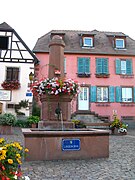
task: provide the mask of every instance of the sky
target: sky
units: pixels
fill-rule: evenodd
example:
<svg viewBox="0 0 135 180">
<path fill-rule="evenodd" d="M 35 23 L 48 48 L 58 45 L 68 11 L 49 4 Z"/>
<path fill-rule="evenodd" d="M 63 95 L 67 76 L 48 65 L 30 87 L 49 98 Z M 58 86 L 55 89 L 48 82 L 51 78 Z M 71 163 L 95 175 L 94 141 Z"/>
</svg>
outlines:
<svg viewBox="0 0 135 180">
<path fill-rule="evenodd" d="M 1 0 L 0 5 L 1 6 L 0 13 L 0 23 L 6 22 L 8 24 L 14 29 L 24 41 L 31 50 L 32 50 L 37 40 L 42 36 L 52 30 L 78 30 L 91 31 L 95 29 L 100 31 L 122 32 L 131 37 L 131 38 L 135 40 L 135 0 Z"/>
</svg>

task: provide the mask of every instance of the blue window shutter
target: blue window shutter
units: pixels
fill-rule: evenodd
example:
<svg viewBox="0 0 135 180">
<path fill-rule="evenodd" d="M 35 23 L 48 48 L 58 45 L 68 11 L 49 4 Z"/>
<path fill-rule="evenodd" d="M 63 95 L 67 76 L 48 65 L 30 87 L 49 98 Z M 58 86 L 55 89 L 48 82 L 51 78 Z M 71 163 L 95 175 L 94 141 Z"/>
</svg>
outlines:
<svg viewBox="0 0 135 180">
<path fill-rule="evenodd" d="M 103 72 L 104 74 L 108 74 L 108 59 L 107 58 L 103 58 L 102 60 L 103 66 Z"/>
<path fill-rule="evenodd" d="M 96 90 L 96 86 L 91 86 L 90 89 L 90 102 L 96 102 L 96 98 L 97 94 Z"/>
<path fill-rule="evenodd" d="M 117 74 L 121 74 L 121 63 L 120 59 L 116 59 L 115 63 L 116 73 Z"/>
<path fill-rule="evenodd" d="M 132 60 L 131 59 L 127 59 L 126 62 L 126 74 L 131 75 L 132 73 Z"/>
<path fill-rule="evenodd" d="M 113 86 L 109 86 L 109 102 L 115 102 L 115 100 L 114 87 Z"/>
<path fill-rule="evenodd" d="M 78 74 L 80 74 L 84 73 L 84 63 L 83 58 L 78 58 Z"/>
<path fill-rule="evenodd" d="M 121 102 L 122 101 L 121 98 L 122 98 L 121 87 L 117 86 L 116 89 L 116 102 Z"/>
<path fill-rule="evenodd" d="M 135 86 L 133 89 L 133 93 L 134 103 L 135 101 Z"/>
<path fill-rule="evenodd" d="M 102 74 L 102 58 L 96 58 L 96 74 Z"/>
<path fill-rule="evenodd" d="M 90 58 L 84 58 L 85 69 L 85 73 L 88 73 L 89 75 L 90 71 Z"/>
</svg>

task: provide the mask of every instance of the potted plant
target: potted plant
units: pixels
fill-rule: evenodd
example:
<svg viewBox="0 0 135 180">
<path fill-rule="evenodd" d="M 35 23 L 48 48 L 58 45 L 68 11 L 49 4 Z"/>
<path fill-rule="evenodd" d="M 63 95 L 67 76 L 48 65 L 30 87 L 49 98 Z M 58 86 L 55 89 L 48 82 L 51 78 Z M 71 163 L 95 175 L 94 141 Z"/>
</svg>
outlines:
<svg viewBox="0 0 135 180">
<path fill-rule="evenodd" d="M 20 143 L 16 142 L 7 143 L 5 139 L 4 138 L 0 138 L 0 179 L 3 180 L 7 180 L 24 179 L 24 180 L 27 179 L 27 180 L 30 178 L 27 176 L 22 176 L 21 167 L 22 161 L 26 154 L 29 150 L 26 148 L 20 145 Z"/>
<path fill-rule="evenodd" d="M 79 120 L 74 119 L 74 120 L 71 121 L 75 124 L 75 128 L 86 128 L 86 125 L 82 122 Z"/>
<path fill-rule="evenodd" d="M 126 135 L 127 133 L 128 124 L 126 124 L 122 123 L 122 126 L 118 129 L 118 133 L 123 134 L 121 135 Z"/>
<path fill-rule="evenodd" d="M 49 79 L 49 78 L 41 80 L 42 81 L 38 81 L 31 85 L 31 89 L 34 95 L 35 96 L 44 94 L 53 96 L 64 95 L 66 94 L 75 96 L 79 91 L 79 84 L 71 79 L 67 79 L 61 80 L 63 79 L 58 79 L 56 76 L 55 78 Z"/>
<path fill-rule="evenodd" d="M 13 114 L 9 113 L 5 113 L 5 114 L 0 115 L 0 134 L 12 134 L 12 127 L 15 123 L 16 122 L 16 118 Z"/>
<path fill-rule="evenodd" d="M 32 116 L 34 115 L 30 116 L 27 118 L 28 123 L 32 128 L 36 128 L 38 123 L 40 119 L 38 116 Z"/>
<path fill-rule="evenodd" d="M 114 119 L 110 124 L 109 129 L 111 130 L 111 134 L 127 134 L 127 129 L 128 125 L 125 124 L 121 121 L 119 119 L 116 114 L 114 117 Z"/>
</svg>

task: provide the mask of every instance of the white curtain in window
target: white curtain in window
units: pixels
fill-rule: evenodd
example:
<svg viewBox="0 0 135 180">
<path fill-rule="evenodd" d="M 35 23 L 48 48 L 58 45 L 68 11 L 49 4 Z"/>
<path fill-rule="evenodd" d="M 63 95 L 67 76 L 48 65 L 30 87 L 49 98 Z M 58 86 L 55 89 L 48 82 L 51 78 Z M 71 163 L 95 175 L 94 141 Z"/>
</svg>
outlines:
<svg viewBox="0 0 135 180">
<path fill-rule="evenodd" d="M 132 88 L 122 88 L 122 101 L 125 102 L 132 102 Z"/>
</svg>

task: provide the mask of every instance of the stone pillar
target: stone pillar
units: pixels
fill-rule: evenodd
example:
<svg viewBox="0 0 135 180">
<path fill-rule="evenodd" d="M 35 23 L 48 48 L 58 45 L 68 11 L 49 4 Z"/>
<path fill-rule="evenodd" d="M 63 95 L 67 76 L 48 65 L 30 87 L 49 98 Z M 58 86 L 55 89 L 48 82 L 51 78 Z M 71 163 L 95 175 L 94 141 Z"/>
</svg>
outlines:
<svg viewBox="0 0 135 180">
<path fill-rule="evenodd" d="M 48 77 L 50 78 L 57 77 L 61 77 L 59 78 L 63 79 L 65 75 L 64 74 L 64 50 L 65 44 L 61 37 L 57 35 L 55 35 L 52 39 L 52 40 L 49 45 L 50 50 L 49 55 L 49 73 Z M 54 72 L 57 70 L 60 71 L 60 75 L 58 75 Z"/>
<path fill-rule="evenodd" d="M 41 121 L 39 126 L 41 127 L 42 126 L 50 126 L 51 128 L 55 127 L 59 127 L 59 126 L 61 123 L 61 121 L 58 122 L 59 119 L 58 118 L 55 113 L 55 111 L 58 107 L 58 103 L 62 113 L 62 119 L 64 122 L 64 126 L 67 127 L 73 127 L 73 123 L 70 122 L 71 114 L 71 101 L 73 97 L 72 97 L 69 95 L 60 95 L 62 96 L 56 95 L 58 96 L 53 95 L 49 95 L 43 94 L 40 99 L 42 104 L 41 113 Z M 55 35 L 49 44 L 50 51 L 49 54 L 49 72 L 48 77 L 51 79 L 55 77 L 57 77 L 60 79 L 64 79 L 64 49 L 65 45 L 64 42 L 60 36 L 56 35 Z M 55 71 L 59 72 L 58 75 Z"/>
</svg>

